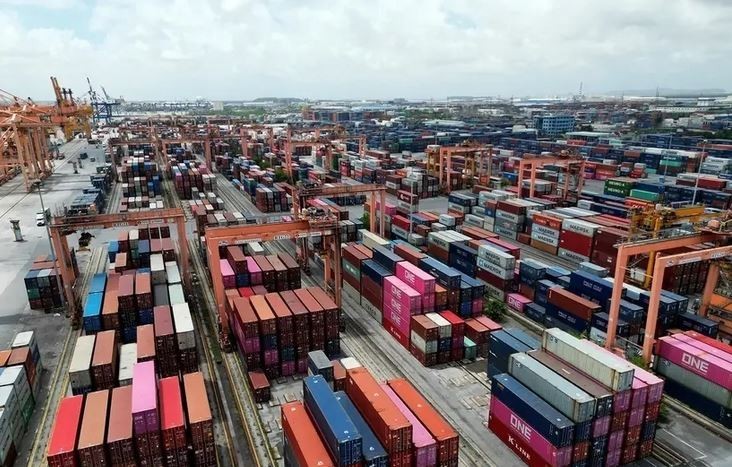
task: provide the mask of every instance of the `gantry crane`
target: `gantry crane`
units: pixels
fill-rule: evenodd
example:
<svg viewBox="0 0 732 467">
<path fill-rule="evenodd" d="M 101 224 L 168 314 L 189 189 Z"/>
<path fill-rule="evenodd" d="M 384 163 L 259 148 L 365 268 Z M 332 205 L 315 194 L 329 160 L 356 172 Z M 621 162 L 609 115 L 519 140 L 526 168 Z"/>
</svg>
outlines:
<svg viewBox="0 0 732 467">
<path fill-rule="evenodd" d="M 112 118 L 115 112 L 115 107 L 120 105 L 120 103 L 111 99 L 107 94 L 103 86 L 102 89 L 104 97 L 99 96 L 93 88 L 89 78 L 86 77 L 89 88 L 89 95 L 93 111 L 92 118 L 94 123 L 103 122 L 108 125 L 111 124 Z"/>
<path fill-rule="evenodd" d="M 642 355 L 644 362 L 649 363 L 651 356 L 655 339 L 661 291 L 666 268 L 672 266 L 691 262 L 722 259 L 732 254 L 732 246 L 726 245 L 729 232 L 713 232 L 707 231 L 666 239 L 655 239 L 639 242 L 621 244 L 617 246 L 617 257 L 614 276 L 614 285 L 611 298 L 605 347 L 609 349 L 614 348 L 616 337 L 616 328 L 619 317 L 620 306 L 626 269 L 630 258 L 639 255 L 648 255 L 709 242 L 719 245 L 711 248 L 666 256 L 656 255 L 654 263 L 650 297 L 645 326 Z M 706 280 L 702 298 L 703 307 L 705 312 L 711 301 L 714 288 L 719 277 L 718 265 L 712 264 Z"/>
<path fill-rule="evenodd" d="M 465 158 L 465 176 L 472 186 L 472 184 L 476 176 L 480 179 L 485 176 L 485 170 L 489 171 L 486 179 L 490 178 L 491 167 L 492 163 L 492 145 L 449 146 L 429 145 L 426 152 L 427 160 L 427 172 L 438 177 L 439 185 L 448 195 L 452 190 L 452 156 L 461 156 Z M 488 159 L 487 170 L 485 166 L 486 159 Z"/>
<path fill-rule="evenodd" d="M 78 329 L 81 319 L 81 297 L 75 294 L 75 282 L 77 277 L 73 267 L 67 236 L 78 230 L 85 230 L 102 229 L 119 227 L 175 225 L 181 258 L 182 278 L 188 290 L 190 290 L 189 256 L 185 225 L 185 217 L 182 209 L 178 208 L 125 213 L 117 214 L 103 214 L 87 216 L 54 216 L 49 226 L 53 247 L 57 257 L 59 270 L 63 280 L 64 295 L 69 308 L 67 313 L 71 318 L 73 327 Z"/>
<path fill-rule="evenodd" d="M 329 282 L 331 268 L 333 269 L 334 281 L 331 287 L 324 288 L 332 294 L 337 307 L 341 308 L 341 281 L 340 236 L 337 219 L 333 215 L 310 219 L 304 218 L 289 222 L 281 222 L 223 227 L 210 227 L 206 229 L 205 236 L 208 264 L 211 273 L 218 313 L 219 329 L 219 337 L 222 348 L 226 351 L 231 351 L 231 346 L 229 338 L 230 328 L 224 305 L 226 301 L 223 283 L 220 278 L 221 274 L 219 248 L 221 244 L 232 244 L 252 242 L 262 242 L 282 240 L 294 240 L 301 239 L 305 242 L 312 237 L 319 237 L 323 238 L 326 255 L 324 273 L 326 283 Z M 300 249 L 298 259 L 301 265 L 306 264 L 309 259 L 305 251 Z"/>
<path fill-rule="evenodd" d="M 570 194 L 573 190 L 578 197 L 584 185 L 584 175 L 585 158 L 573 156 L 566 154 L 559 157 L 553 156 L 546 156 L 526 155 L 519 161 L 518 178 L 518 197 L 523 199 L 523 182 L 526 178 L 525 171 L 529 170 L 529 197 L 534 198 L 535 192 L 536 170 L 546 165 L 555 164 L 562 166 L 564 170 L 564 180 L 561 196 L 563 200 L 568 200 Z M 570 178 L 574 175 L 576 178 L 575 187 L 570 187 Z"/>
</svg>

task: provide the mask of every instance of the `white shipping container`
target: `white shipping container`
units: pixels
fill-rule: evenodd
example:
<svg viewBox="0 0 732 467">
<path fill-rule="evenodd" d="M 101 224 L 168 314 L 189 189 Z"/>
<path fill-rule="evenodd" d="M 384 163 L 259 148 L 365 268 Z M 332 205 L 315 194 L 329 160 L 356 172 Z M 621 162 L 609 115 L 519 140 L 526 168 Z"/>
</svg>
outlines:
<svg viewBox="0 0 732 467">
<path fill-rule="evenodd" d="M 507 280 L 513 279 L 514 275 L 514 271 L 513 268 L 509 269 L 505 269 L 492 263 L 488 260 L 478 257 L 476 263 L 478 268 L 482 269 L 502 279 Z"/>
<path fill-rule="evenodd" d="M 597 344 L 597 345 L 604 346 L 607 338 L 607 334 L 603 331 L 594 327 L 590 327 L 590 333 L 589 337 L 591 341 Z"/>
<path fill-rule="evenodd" d="M 464 221 L 464 224 L 482 228 L 483 224 L 483 217 L 481 216 L 476 215 L 472 214 L 466 214 Z"/>
<path fill-rule="evenodd" d="M 411 331 L 410 339 L 412 344 L 422 352 L 426 354 L 432 353 L 436 353 L 438 349 L 438 341 L 434 340 L 425 342 L 425 340 L 414 331 Z"/>
<path fill-rule="evenodd" d="M 487 295 L 502 301 L 505 301 L 506 297 L 505 291 L 485 282 L 485 290 Z"/>
<path fill-rule="evenodd" d="M 363 367 L 362 366 L 355 358 L 351 357 L 345 357 L 340 360 L 341 365 L 347 370 Z"/>
<path fill-rule="evenodd" d="M 524 222 L 526 216 L 522 215 L 518 215 L 501 210 L 496 210 L 496 214 L 495 219 L 501 219 L 509 221 L 515 224 L 518 224 Z"/>
<path fill-rule="evenodd" d="M 447 214 L 441 214 L 438 219 L 440 223 L 446 226 L 450 227 L 454 227 L 456 222 L 456 218 L 452 216 Z"/>
<path fill-rule="evenodd" d="M 490 245 L 480 244 L 478 251 L 478 257 L 483 259 L 503 269 L 512 270 L 515 268 L 516 261 L 515 257 Z"/>
<path fill-rule="evenodd" d="M 179 284 L 173 284 L 168 286 L 168 291 L 170 303 L 171 306 L 176 304 L 185 303 L 185 297 L 182 286 L 179 282 Z"/>
<path fill-rule="evenodd" d="M 540 235 L 554 239 L 558 242 L 559 241 L 560 233 L 558 230 L 555 230 L 545 226 L 533 224 L 531 228 L 531 234 L 536 233 Z"/>
<path fill-rule="evenodd" d="M 165 270 L 167 279 L 167 283 L 170 284 L 181 283 L 181 278 L 178 266 L 174 260 L 169 262 L 165 262 Z"/>
<path fill-rule="evenodd" d="M 0 409 L 0 461 L 2 461 L 6 458 L 12 444 L 14 440 L 12 435 L 10 419 L 10 413 L 5 411 L 5 409 Z"/>
<path fill-rule="evenodd" d="M 196 347 L 193 323 L 189 307 L 187 303 L 181 303 L 172 305 L 172 311 L 174 324 L 179 350 L 193 349 Z"/>
<path fill-rule="evenodd" d="M 580 263 L 590 261 L 589 257 L 581 255 L 575 252 L 563 248 L 559 248 L 557 254 L 560 257 L 573 262 Z"/>
<path fill-rule="evenodd" d="M 0 389 L 0 409 L 4 409 L 4 416 L 8 419 L 10 427 L 10 435 L 15 443 L 18 444 L 21 442 L 25 426 L 19 401 L 12 386 L 2 386 Z"/>
<path fill-rule="evenodd" d="M 132 382 L 133 372 L 133 368 L 137 361 L 137 343 L 129 343 L 121 346 L 120 348 L 119 365 L 118 380 L 120 386 L 130 385 Z"/>
<path fill-rule="evenodd" d="M 166 283 L 166 274 L 164 262 L 162 254 L 150 254 L 150 260 L 151 280 L 154 285 Z"/>
<path fill-rule="evenodd" d="M 578 233 L 585 236 L 593 237 L 596 231 L 599 227 L 598 225 L 577 219 L 565 219 L 562 223 L 562 229 Z"/>
<path fill-rule="evenodd" d="M 260 255 L 264 255 L 264 248 L 257 242 L 250 242 L 246 244 L 247 253 L 252 256 Z"/>
<path fill-rule="evenodd" d="M 549 245 L 553 247 L 558 247 L 559 243 L 559 239 L 550 237 L 534 231 L 532 230 L 531 234 L 531 238 L 538 241 Z"/>
<path fill-rule="evenodd" d="M 364 245 L 365 246 L 371 249 L 375 248 L 377 246 L 387 246 L 389 243 L 389 241 L 384 239 L 378 235 L 371 232 L 365 229 L 359 229 L 359 236 L 362 240 Z"/>
<path fill-rule="evenodd" d="M 438 327 L 438 333 L 440 338 L 447 338 L 452 336 L 452 327 L 449 321 L 448 321 L 440 315 L 436 313 L 426 313 L 424 316 L 428 318 L 435 323 Z"/>
<path fill-rule="evenodd" d="M 95 342 L 95 335 L 89 335 L 87 336 L 80 336 L 77 340 L 73 355 L 71 361 L 68 372 L 71 386 L 74 392 L 86 390 L 92 388 L 92 380 L 90 368 Z"/>
<path fill-rule="evenodd" d="M 542 338 L 542 348 L 548 352 L 573 365 L 582 371 L 614 390 L 619 391 L 630 389 L 634 376 L 634 369 L 629 363 L 613 358 L 604 351 L 585 341 L 578 339 L 567 333 L 557 328 L 544 330 Z"/>
</svg>

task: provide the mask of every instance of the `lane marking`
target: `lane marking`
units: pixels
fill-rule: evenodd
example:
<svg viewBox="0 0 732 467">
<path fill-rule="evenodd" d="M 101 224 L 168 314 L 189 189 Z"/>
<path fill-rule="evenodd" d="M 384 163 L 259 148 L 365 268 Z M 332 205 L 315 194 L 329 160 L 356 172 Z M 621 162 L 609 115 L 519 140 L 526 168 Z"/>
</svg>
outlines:
<svg viewBox="0 0 732 467">
<path fill-rule="evenodd" d="M 683 444 L 687 446 L 701 455 L 701 457 L 695 457 L 694 460 L 699 460 L 703 459 L 707 457 L 707 455 L 703 452 L 686 442 L 674 434 L 663 428 L 660 430 L 663 431 L 671 436 Z"/>
</svg>

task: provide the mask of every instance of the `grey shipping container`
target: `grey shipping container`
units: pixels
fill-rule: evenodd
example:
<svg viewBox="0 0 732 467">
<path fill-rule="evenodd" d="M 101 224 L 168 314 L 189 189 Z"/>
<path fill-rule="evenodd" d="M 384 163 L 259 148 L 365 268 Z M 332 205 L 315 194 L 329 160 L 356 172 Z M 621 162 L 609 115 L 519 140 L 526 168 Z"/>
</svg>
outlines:
<svg viewBox="0 0 732 467">
<path fill-rule="evenodd" d="M 316 350 L 308 353 L 307 361 L 309 374 L 312 375 L 321 375 L 326 381 L 333 382 L 333 366 L 331 361 L 322 350 Z"/>
<path fill-rule="evenodd" d="M 671 379 L 716 403 L 727 408 L 732 409 L 732 392 L 724 387 L 717 384 L 679 366 L 661 357 L 656 356 L 655 366 L 657 373 L 667 378 Z"/>
<path fill-rule="evenodd" d="M 557 328 L 544 330 L 542 341 L 542 347 L 550 353 L 571 364 L 587 374 L 593 375 L 598 381 L 616 391 L 622 391 L 630 389 L 634 376 L 633 367 L 628 363 L 615 358 L 602 349 L 596 347 L 587 341 L 578 339 Z"/>
<path fill-rule="evenodd" d="M 528 387 L 558 410 L 575 422 L 584 422 L 592 419 L 595 414 L 596 400 L 576 386 L 526 354 L 512 354 L 509 361 L 509 373 L 520 382 Z"/>
</svg>

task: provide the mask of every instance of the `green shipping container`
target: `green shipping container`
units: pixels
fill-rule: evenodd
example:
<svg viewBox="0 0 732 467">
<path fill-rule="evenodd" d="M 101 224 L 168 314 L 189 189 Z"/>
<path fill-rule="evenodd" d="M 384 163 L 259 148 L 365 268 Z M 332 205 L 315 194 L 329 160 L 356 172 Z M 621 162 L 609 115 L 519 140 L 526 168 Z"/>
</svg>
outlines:
<svg viewBox="0 0 732 467">
<path fill-rule="evenodd" d="M 659 194 L 642 190 L 634 189 L 630 191 L 630 195 L 632 198 L 641 199 L 641 200 L 654 202 L 658 200 Z"/>
<path fill-rule="evenodd" d="M 477 357 L 477 346 L 473 341 L 466 337 L 464 337 L 464 359 L 475 360 Z"/>
</svg>

